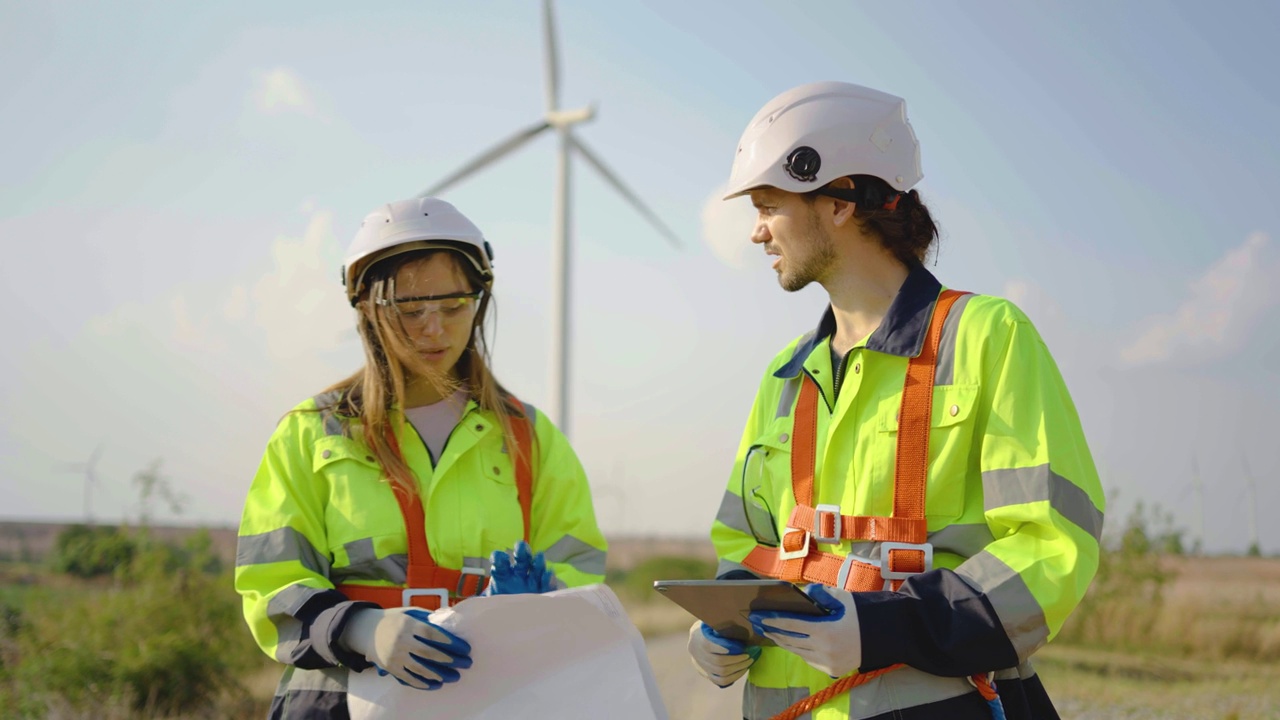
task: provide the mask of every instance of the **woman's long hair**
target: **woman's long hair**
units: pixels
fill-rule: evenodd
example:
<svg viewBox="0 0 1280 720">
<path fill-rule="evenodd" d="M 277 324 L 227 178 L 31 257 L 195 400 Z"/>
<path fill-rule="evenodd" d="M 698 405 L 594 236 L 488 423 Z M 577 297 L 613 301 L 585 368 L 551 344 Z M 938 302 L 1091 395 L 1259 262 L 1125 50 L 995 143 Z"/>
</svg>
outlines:
<svg viewBox="0 0 1280 720">
<path fill-rule="evenodd" d="M 499 383 L 490 368 L 491 358 L 484 325 L 493 301 L 490 285 L 469 262 L 462 261 L 452 250 L 429 249 L 395 255 L 372 265 L 366 276 L 366 289 L 357 301 L 358 327 L 365 354 L 365 364 L 360 370 L 323 390 L 321 395 L 335 398 L 331 404 L 316 409 L 338 413 L 349 423 L 358 418 L 365 442 L 391 482 L 416 493 L 416 480 L 394 440 L 392 409 L 398 406 L 402 409 L 409 378 L 419 378 L 431 383 L 446 401 L 462 386 L 483 410 L 491 411 L 499 420 L 507 450 L 515 464 L 516 454 L 525 452 L 515 441 L 512 419 L 526 417 L 525 410 Z M 397 272 L 410 263 L 427 260 L 438 254 L 447 256 L 456 269 L 465 275 L 473 290 L 482 291 L 467 346 L 455 367 L 457 379 L 436 370 L 423 361 L 404 331 L 395 308 L 376 301 L 390 298 Z"/>
</svg>

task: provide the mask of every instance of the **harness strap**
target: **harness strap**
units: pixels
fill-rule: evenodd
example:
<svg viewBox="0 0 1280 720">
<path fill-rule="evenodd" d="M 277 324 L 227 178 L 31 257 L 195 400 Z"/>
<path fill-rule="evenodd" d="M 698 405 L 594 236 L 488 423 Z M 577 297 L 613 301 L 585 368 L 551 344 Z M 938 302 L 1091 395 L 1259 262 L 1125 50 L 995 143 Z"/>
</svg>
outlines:
<svg viewBox="0 0 1280 720">
<path fill-rule="evenodd" d="M 375 586 L 356 584 L 340 584 L 336 588 L 351 600 L 373 602 L 384 608 L 411 606 L 432 610 L 457 603 L 481 593 L 488 584 L 487 572 L 469 568 L 458 570 L 437 565 L 431 554 L 425 529 L 425 515 L 420 495 L 392 482 L 392 489 L 398 503 L 407 532 L 408 548 L 407 582 L 405 586 Z M 515 469 L 517 492 L 524 525 L 523 537 L 527 543 L 530 537 L 533 484 L 532 458 L 533 446 L 533 431 L 529 417 L 510 417 L 516 447 L 511 455 Z M 395 433 L 388 427 L 387 438 L 394 453 L 401 454 Z"/>
</svg>

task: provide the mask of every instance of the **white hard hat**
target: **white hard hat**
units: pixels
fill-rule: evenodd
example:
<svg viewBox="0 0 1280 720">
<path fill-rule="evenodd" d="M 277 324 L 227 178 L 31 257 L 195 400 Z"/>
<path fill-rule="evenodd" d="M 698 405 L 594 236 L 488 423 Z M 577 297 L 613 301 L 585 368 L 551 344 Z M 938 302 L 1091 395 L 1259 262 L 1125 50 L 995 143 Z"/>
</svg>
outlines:
<svg viewBox="0 0 1280 720">
<path fill-rule="evenodd" d="M 492 262 L 493 251 L 478 227 L 451 204 L 438 198 L 418 197 L 383 205 L 366 215 L 346 254 L 342 270 L 342 277 L 349 299 L 353 305 L 363 288 L 365 273 L 376 261 L 410 251 L 435 248 L 454 250 L 468 258 L 472 265 L 487 283 L 493 278 Z"/>
<path fill-rule="evenodd" d="M 840 177 L 862 174 L 881 178 L 898 191 L 905 191 L 922 179 L 918 141 L 906 116 L 904 99 L 862 86 L 840 82 L 818 82 L 795 87 L 770 100 L 753 118 L 740 139 L 730 175 L 728 199 L 744 194 L 755 188 L 769 186 L 790 192 L 803 193 L 815 190 Z"/>
</svg>

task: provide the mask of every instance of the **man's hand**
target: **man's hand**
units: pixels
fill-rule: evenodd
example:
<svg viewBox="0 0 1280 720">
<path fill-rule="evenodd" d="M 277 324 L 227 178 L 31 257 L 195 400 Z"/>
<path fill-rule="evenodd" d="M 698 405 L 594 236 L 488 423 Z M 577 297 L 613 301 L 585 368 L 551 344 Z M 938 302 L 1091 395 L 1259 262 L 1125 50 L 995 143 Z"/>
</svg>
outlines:
<svg viewBox="0 0 1280 720">
<path fill-rule="evenodd" d="M 740 642 L 721 636 L 703 622 L 697 621 L 691 627 L 688 645 L 688 651 L 698 672 L 718 686 L 723 688 L 732 684 L 746 672 L 759 656 L 761 648 L 753 646 L 747 646 Z"/>
<path fill-rule="evenodd" d="M 756 632 L 774 641 L 777 645 L 798 655 L 811 666 L 833 677 L 839 677 L 858 669 L 862 660 L 860 627 L 852 593 L 812 583 L 804 591 L 830 613 L 822 616 L 809 616 L 777 611 L 755 611 L 750 613 L 749 618 Z"/>
</svg>

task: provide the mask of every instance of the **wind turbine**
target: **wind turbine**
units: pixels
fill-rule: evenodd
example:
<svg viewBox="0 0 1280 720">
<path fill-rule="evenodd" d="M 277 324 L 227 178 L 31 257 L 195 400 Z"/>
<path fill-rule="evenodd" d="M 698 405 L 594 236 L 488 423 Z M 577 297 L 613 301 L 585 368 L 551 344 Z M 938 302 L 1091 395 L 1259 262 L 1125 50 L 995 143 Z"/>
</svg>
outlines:
<svg viewBox="0 0 1280 720">
<path fill-rule="evenodd" d="M 1250 542 L 1248 554 L 1260 553 L 1260 547 L 1257 518 L 1258 510 L 1256 486 L 1246 455 L 1241 454 L 1241 459 L 1246 478 L 1247 486 L 1250 496 L 1250 510 L 1249 521 Z"/>
<path fill-rule="evenodd" d="M 92 488 L 98 481 L 96 467 L 103 448 L 101 444 L 94 449 L 87 461 L 78 463 L 68 463 L 61 468 L 68 472 L 84 473 L 83 508 L 86 525 L 93 525 L 91 506 Z"/>
<path fill-rule="evenodd" d="M 543 0 L 544 56 L 544 114 L 542 119 L 505 139 L 422 192 L 422 196 L 434 196 L 519 148 L 545 131 L 554 130 L 558 138 L 558 147 L 553 207 L 552 285 L 553 289 L 550 376 L 550 406 L 547 412 L 567 437 L 570 431 L 569 394 L 569 368 L 571 341 L 571 298 L 570 195 L 570 153 L 575 152 L 590 165 L 675 247 L 680 247 L 679 238 L 619 178 L 609 167 L 572 132 L 572 126 L 594 119 L 595 109 L 592 105 L 570 110 L 560 108 L 558 50 L 556 45 L 551 0 Z"/>
</svg>

